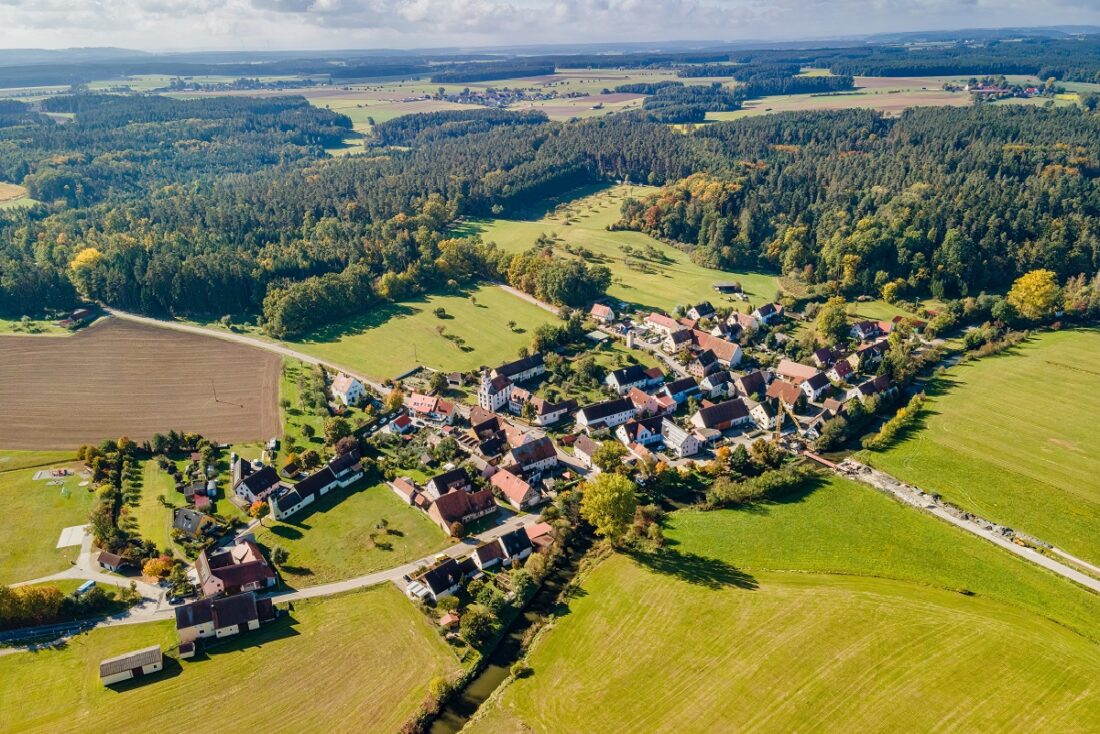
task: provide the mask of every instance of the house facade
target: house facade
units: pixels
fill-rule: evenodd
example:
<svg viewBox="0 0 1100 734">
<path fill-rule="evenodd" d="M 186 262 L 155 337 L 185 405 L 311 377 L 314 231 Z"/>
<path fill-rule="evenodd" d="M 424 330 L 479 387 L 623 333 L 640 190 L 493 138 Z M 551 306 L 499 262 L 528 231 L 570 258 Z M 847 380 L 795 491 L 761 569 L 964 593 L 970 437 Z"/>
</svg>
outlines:
<svg viewBox="0 0 1100 734">
<path fill-rule="evenodd" d="M 367 392 L 364 384 L 357 379 L 341 372 L 334 378 L 331 389 L 334 398 L 346 406 L 357 406 L 366 398 Z"/>
<path fill-rule="evenodd" d="M 590 431 L 616 427 L 629 420 L 637 414 L 637 410 L 629 400 L 619 399 L 586 406 L 580 409 L 577 414 L 576 423 L 578 430 Z"/>
</svg>

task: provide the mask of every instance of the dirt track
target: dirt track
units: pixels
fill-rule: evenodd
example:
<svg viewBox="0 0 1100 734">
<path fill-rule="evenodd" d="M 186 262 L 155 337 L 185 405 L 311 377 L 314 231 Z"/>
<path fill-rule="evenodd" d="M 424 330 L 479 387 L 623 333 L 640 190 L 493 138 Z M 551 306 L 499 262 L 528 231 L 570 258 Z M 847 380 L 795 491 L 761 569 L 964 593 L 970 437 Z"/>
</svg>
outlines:
<svg viewBox="0 0 1100 734">
<path fill-rule="evenodd" d="M 71 337 L 0 337 L 0 447 L 14 449 L 67 448 L 125 435 L 139 441 L 172 429 L 198 432 L 220 442 L 236 442 L 266 439 L 279 433 L 278 390 L 281 362 L 279 355 L 216 339 L 109 318 Z"/>
</svg>

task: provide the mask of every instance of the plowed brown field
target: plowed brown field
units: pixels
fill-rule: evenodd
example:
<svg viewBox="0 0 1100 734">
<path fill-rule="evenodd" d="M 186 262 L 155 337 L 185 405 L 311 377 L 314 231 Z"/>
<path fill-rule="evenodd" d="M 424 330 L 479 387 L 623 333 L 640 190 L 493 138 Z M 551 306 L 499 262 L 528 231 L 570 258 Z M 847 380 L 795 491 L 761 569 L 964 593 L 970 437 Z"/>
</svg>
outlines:
<svg viewBox="0 0 1100 734">
<path fill-rule="evenodd" d="M 0 447 L 15 449 L 68 448 L 126 435 L 135 440 L 148 439 L 152 434 L 172 430 L 196 432 L 222 443 L 266 439 L 279 433 L 278 392 L 281 359 L 278 355 L 216 339 L 108 319 L 69 338 L 0 337 Z"/>
</svg>

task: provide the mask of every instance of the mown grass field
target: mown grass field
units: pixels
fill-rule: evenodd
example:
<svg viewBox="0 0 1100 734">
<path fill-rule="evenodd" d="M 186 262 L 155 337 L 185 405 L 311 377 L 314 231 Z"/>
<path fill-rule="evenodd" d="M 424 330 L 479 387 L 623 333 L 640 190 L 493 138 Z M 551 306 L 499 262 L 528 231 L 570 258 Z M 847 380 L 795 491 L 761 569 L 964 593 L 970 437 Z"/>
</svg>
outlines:
<svg viewBox="0 0 1100 734">
<path fill-rule="evenodd" d="M 0 335 L 41 336 L 66 336 L 73 333 L 62 327 L 58 326 L 55 322 L 42 319 L 31 319 L 25 322 L 21 319 L 12 319 L 0 318 Z"/>
<path fill-rule="evenodd" d="M 930 491 L 939 492 L 950 501 L 983 516 L 1037 536 L 1095 563 L 1100 561 L 1100 457 L 1096 433 L 1100 401 L 1100 332 L 1080 330 L 1041 334 L 1012 352 L 951 368 L 930 401 L 924 426 L 885 452 L 863 452 L 871 464 Z"/>
<path fill-rule="evenodd" d="M 203 731 L 222 731 L 248 729 L 285 732 L 394 732 L 422 701 L 432 676 L 456 673 L 459 662 L 427 621 L 394 587 L 386 586 L 332 598 L 297 602 L 290 617 L 228 641 L 193 659 L 178 661 L 172 649 L 178 642 L 171 622 L 113 627 L 82 634 L 60 649 L 0 656 L 0 732 L 100 732 L 130 730 L 188 731 L 200 720 Z M 139 683 L 107 689 L 98 682 L 99 660 L 153 644 L 171 651 L 163 674 Z"/>
<path fill-rule="evenodd" d="M 280 569 L 285 583 L 295 588 L 351 578 L 416 560 L 447 545 L 449 541 L 442 532 L 423 512 L 402 503 L 385 483 L 370 484 L 365 480 L 344 490 L 335 489 L 283 523 L 268 516 L 255 533 L 258 542 L 269 549 L 279 546 L 289 551 L 289 561 Z M 376 527 L 383 518 L 388 522 L 389 533 Z M 376 532 L 375 542 L 369 537 Z"/>
<path fill-rule="evenodd" d="M 494 242 L 508 252 L 519 252 L 531 248 L 540 234 L 557 235 L 562 241 L 556 248 L 557 255 L 568 257 L 564 245 L 587 248 L 598 257 L 588 262 L 599 262 L 611 268 L 614 280 L 607 294 L 617 299 L 643 308 L 670 311 L 674 306 L 707 299 L 717 304 L 727 297 L 713 291 L 714 281 L 739 280 L 755 304 L 774 298 L 778 282 L 773 275 L 734 273 L 705 268 L 694 264 L 686 253 L 639 232 L 620 231 L 608 232 L 607 226 L 619 220 L 622 200 L 628 196 L 640 197 L 657 190 L 653 187 L 621 185 L 601 190 L 570 202 L 566 209 L 533 219 L 511 219 L 473 220 L 466 223 L 468 231 L 480 233 L 485 240 Z M 627 266 L 624 245 L 637 251 L 651 246 L 667 257 L 666 261 L 646 260 L 642 270 Z"/>
<path fill-rule="evenodd" d="M 553 627 L 544 632 L 528 657 L 534 675 L 508 684 L 469 730 L 472 734 L 527 732 L 897 731 L 1090 730 L 1100 724 L 1100 647 L 1093 638 L 1100 599 L 1000 550 L 857 484 L 830 478 L 813 490 L 747 511 L 679 512 L 670 518 L 670 552 L 648 557 L 613 556 L 592 570 Z"/>
<path fill-rule="evenodd" d="M 364 316 L 322 328 L 306 339 L 292 343 L 294 348 L 333 363 L 345 365 L 379 378 L 390 378 L 420 365 L 441 369 L 465 371 L 515 358 L 520 348 L 530 344 L 533 329 L 540 324 L 557 319 L 554 315 L 495 286 L 485 285 L 468 293 L 430 295 L 416 300 L 378 306 Z M 464 348 L 447 339 L 446 333 L 465 339 Z M 445 309 L 448 317 L 440 319 L 433 312 L 440 307 Z M 508 321 L 516 322 L 515 331 L 508 328 Z M 445 335 L 437 333 L 441 326 Z"/>
<path fill-rule="evenodd" d="M 66 570 L 79 554 L 80 546 L 72 546 L 59 549 L 55 547 L 63 528 L 86 523 L 95 496 L 79 483 L 83 481 L 78 475 L 65 478 L 63 486 L 49 484 L 49 480 L 33 480 L 38 465 L 76 467 L 71 453 L 23 452 L 0 452 L 0 500 L 4 508 L 4 521 L 0 525 L 0 583 L 8 584 L 37 578 Z"/>
</svg>

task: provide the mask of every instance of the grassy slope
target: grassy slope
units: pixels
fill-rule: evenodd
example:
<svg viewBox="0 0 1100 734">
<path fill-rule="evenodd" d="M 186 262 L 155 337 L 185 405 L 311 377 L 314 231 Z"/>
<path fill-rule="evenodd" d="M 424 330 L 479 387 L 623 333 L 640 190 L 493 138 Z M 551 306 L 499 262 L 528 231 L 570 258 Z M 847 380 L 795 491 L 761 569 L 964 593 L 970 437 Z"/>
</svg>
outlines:
<svg viewBox="0 0 1100 734">
<path fill-rule="evenodd" d="M 576 220 L 566 226 L 564 217 L 553 213 L 537 220 L 517 220 L 503 219 L 474 221 L 470 223 L 472 230 L 481 232 L 485 240 L 495 242 L 505 251 L 518 252 L 530 248 L 540 234 L 555 233 L 568 244 L 586 247 L 605 259 L 614 276 L 614 282 L 608 293 L 618 299 L 652 309 L 670 310 L 676 305 L 706 299 L 716 303 L 723 298 L 713 291 L 713 282 L 723 280 L 739 280 L 755 302 L 773 298 L 778 284 L 773 276 L 760 274 L 740 274 L 708 269 L 695 265 L 685 253 L 641 233 L 624 231 L 610 232 L 605 228 L 619 219 L 621 201 L 628 194 L 638 197 L 656 190 L 652 187 L 632 186 L 617 186 L 574 201 L 572 207 Z M 652 272 L 646 273 L 625 267 L 621 245 L 642 248 L 650 244 L 672 258 L 670 265 L 651 263 Z M 568 256 L 560 248 L 559 255 Z"/>
<path fill-rule="evenodd" d="M 1100 561 L 1100 460 L 1096 447 L 1096 416 L 1100 414 L 1100 331 L 1071 331 L 1040 335 L 1013 353 L 954 367 L 945 381 L 946 392 L 932 399 L 925 427 L 884 453 L 864 453 L 872 464 L 980 514 L 1035 535 L 1094 562 Z"/>
<path fill-rule="evenodd" d="M 361 482 L 345 490 L 336 489 L 286 522 L 264 519 L 265 528 L 257 528 L 256 537 L 260 544 L 269 547 L 280 546 L 289 551 L 288 565 L 282 569 L 284 580 L 292 586 L 305 586 L 354 577 L 412 561 L 446 545 L 447 541 L 441 530 L 420 511 L 403 504 L 385 484 L 370 485 Z M 378 539 L 392 543 L 392 550 L 383 550 L 373 546 L 368 537 L 382 517 L 389 521 L 389 527 L 402 535 L 379 535 Z"/>
<path fill-rule="evenodd" d="M 530 656 L 534 677 L 511 683 L 470 730 L 474 732 L 836 731 L 1086 729 L 1100 725 L 1097 680 L 1100 669 L 1100 646 L 1063 625 L 1091 630 L 1100 611 L 1100 599 L 975 539 L 862 487 L 836 478 L 809 493 L 753 511 L 675 514 L 668 535 L 680 557 L 672 562 L 643 564 L 616 555 L 593 570 L 564 616 L 540 639 Z M 969 597 L 951 590 L 965 587 L 977 593 Z"/>
<path fill-rule="evenodd" d="M 472 303 L 469 295 L 432 295 L 415 301 L 379 306 L 363 317 L 323 328 L 306 340 L 291 343 L 296 349 L 382 378 L 393 377 L 419 364 L 450 370 L 470 370 L 482 365 L 492 365 L 515 357 L 520 347 L 529 345 L 533 330 L 537 325 L 556 319 L 553 315 L 495 286 L 483 286 L 472 292 L 477 304 Z M 462 337 L 470 351 L 465 351 L 435 332 L 438 326 L 443 326 L 447 333 Z M 452 318 L 438 319 L 432 311 L 441 306 Z M 518 331 L 509 331 L 507 321 L 516 321 Z"/>
<path fill-rule="evenodd" d="M 69 496 L 62 496 L 62 487 L 48 484 L 47 480 L 33 480 L 34 468 L 6 470 L 0 474 L 0 496 L 4 509 L 4 521 L 0 526 L 0 583 L 12 583 L 31 579 L 66 570 L 79 553 L 79 545 L 58 549 L 55 545 L 63 528 L 86 523 L 94 495 L 78 484 L 82 481 L 77 475 L 64 480 Z M 0 459 L 15 456 L 14 463 L 24 459 L 33 464 L 48 456 L 59 456 L 58 452 L 3 452 Z M 71 457 L 71 453 L 59 455 Z M 28 455 L 34 455 L 33 462 Z"/>
<path fill-rule="evenodd" d="M 103 629 L 79 636 L 61 650 L 0 656 L 0 689 L 11 693 L 0 697 L 0 732 L 75 732 L 137 730 L 190 731 L 199 718 L 205 731 L 249 730 L 311 732 L 394 732 L 422 700 L 431 677 L 456 671 L 458 662 L 425 620 L 394 588 L 388 586 L 329 599 L 297 603 L 291 616 L 215 648 L 211 655 L 186 661 L 166 660 L 166 674 L 137 686 L 108 689 L 100 685 L 96 672 L 99 660 L 152 644 L 160 644 L 167 650 L 177 643 L 172 623 L 141 624 Z"/>
</svg>

